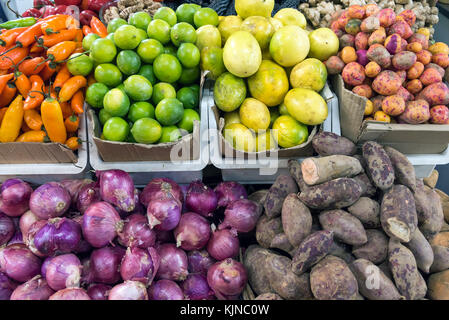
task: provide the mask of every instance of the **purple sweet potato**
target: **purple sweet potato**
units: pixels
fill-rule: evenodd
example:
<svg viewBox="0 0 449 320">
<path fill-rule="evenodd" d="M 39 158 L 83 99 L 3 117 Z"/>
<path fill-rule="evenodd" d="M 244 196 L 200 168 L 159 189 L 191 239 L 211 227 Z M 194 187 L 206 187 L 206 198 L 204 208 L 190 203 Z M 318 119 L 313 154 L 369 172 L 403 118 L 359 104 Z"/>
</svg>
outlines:
<svg viewBox="0 0 449 320">
<path fill-rule="evenodd" d="M 329 255 L 312 268 L 310 275 L 310 283 L 312 292 L 315 298 L 319 300 L 354 300 L 358 295 L 358 285 L 355 277 L 345 262 L 341 259 L 337 257 Z"/>
<path fill-rule="evenodd" d="M 266 300 L 264 301 L 273 300 L 283 300 L 278 294 L 274 293 L 265 293 L 256 297 L 255 300 Z"/>
<path fill-rule="evenodd" d="M 370 229 L 366 230 L 367 239 L 368 239 L 366 243 L 358 246 L 354 246 L 352 251 L 353 255 L 359 259 L 361 258 L 366 259 L 370 261 L 375 264 L 379 264 L 383 262 L 387 258 L 388 252 L 388 238 L 383 231 L 376 229 Z"/>
<path fill-rule="evenodd" d="M 377 228 L 381 226 L 380 219 L 380 206 L 378 202 L 371 199 L 367 197 L 362 197 L 347 209 L 354 216 L 359 219 L 365 228 Z"/>
<path fill-rule="evenodd" d="M 385 41 L 385 46 L 389 53 L 393 55 L 401 51 L 402 38 L 401 37 L 399 34 L 392 34 L 387 37 Z"/>
<path fill-rule="evenodd" d="M 263 190 L 259 190 L 253 193 L 248 196 L 248 199 L 255 202 L 263 207 L 264 201 L 265 203 L 266 195 L 268 194 L 268 190 L 264 189 Z"/>
<path fill-rule="evenodd" d="M 410 51 L 401 51 L 403 52 L 396 53 L 393 57 L 391 61 L 394 68 L 398 70 L 407 70 L 411 68 L 417 60 L 416 54 Z"/>
<path fill-rule="evenodd" d="M 390 266 L 396 286 L 401 294 L 408 300 L 418 300 L 425 297 L 427 289 L 427 284 L 418 270 L 415 259 L 412 252 L 404 246 L 398 241 L 391 239 L 389 245 L 389 260 Z"/>
<path fill-rule="evenodd" d="M 362 188 L 362 196 L 370 197 L 374 196 L 376 192 L 376 188 L 372 183 L 368 176 L 364 173 L 362 173 L 352 178 L 357 181 Z M 365 161 L 362 162 L 366 163 Z"/>
<path fill-rule="evenodd" d="M 404 245 L 413 253 L 416 260 L 417 265 L 420 270 L 428 274 L 434 260 L 434 254 L 431 246 L 419 229 L 416 229 L 413 236 L 409 242 Z"/>
<path fill-rule="evenodd" d="M 444 82 L 437 82 L 439 83 L 434 83 L 426 87 L 417 95 L 416 99 L 423 99 L 428 102 L 430 106 L 439 105 L 445 105 L 449 104 L 449 89 Z"/>
<path fill-rule="evenodd" d="M 289 241 L 293 247 L 299 246 L 304 239 L 306 237 L 311 233 L 312 221 L 312 216 L 309 209 L 298 198 L 297 194 L 293 193 L 288 195 L 285 199 L 282 208 L 281 218 L 282 222 L 283 229 Z"/>
<path fill-rule="evenodd" d="M 259 219 L 256 226 L 256 239 L 259 244 L 260 245 L 265 248 L 270 248 L 272 242 L 276 235 L 283 232 L 282 226 L 282 222 L 280 217 L 269 219 L 266 215 L 262 215 Z"/>
<path fill-rule="evenodd" d="M 317 263 L 326 256 L 329 252 L 332 246 L 333 242 L 333 232 L 331 231 L 324 230 L 315 232 L 306 237 L 295 252 L 292 261 L 292 270 L 295 274 L 300 275 L 305 272 L 310 268 Z"/>
<path fill-rule="evenodd" d="M 381 205 L 381 222 L 383 230 L 392 238 L 404 242 L 409 242 L 417 228 L 418 222 L 414 198 L 410 190 L 406 187 L 402 185 L 395 185 L 384 194 Z"/>
<path fill-rule="evenodd" d="M 381 269 L 371 262 L 365 259 L 357 259 L 350 266 L 352 271 L 358 282 L 358 286 L 361 294 L 369 300 L 398 300 L 402 298 L 394 283 L 383 273 Z"/>
<path fill-rule="evenodd" d="M 385 151 L 381 145 L 373 141 L 368 141 L 363 144 L 362 148 L 362 152 L 363 156 L 366 161 L 367 165 L 367 172 L 369 176 L 374 183 L 377 187 L 383 190 L 387 190 L 393 185 L 395 174 L 393 166 L 390 159 Z"/>
<path fill-rule="evenodd" d="M 385 145 L 384 149 L 388 155 L 394 168 L 395 175 L 397 182 L 408 187 L 413 191 L 416 189 L 416 181 L 415 170 L 413 166 L 406 156 L 400 152 L 393 148 Z"/>
<path fill-rule="evenodd" d="M 434 237 L 441 230 L 444 220 L 444 215 L 441 202 L 441 199 L 437 192 L 432 189 L 428 187 L 423 185 L 420 181 L 414 194 L 414 199 L 416 204 L 416 208 L 419 227 L 421 231 L 427 239 Z"/>
<path fill-rule="evenodd" d="M 278 217 L 281 213 L 283 203 L 288 194 L 294 193 L 298 193 L 298 187 L 296 183 L 293 178 L 289 175 L 279 175 L 274 184 L 270 188 L 266 197 L 264 204 L 265 213 L 269 218 Z"/>
<path fill-rule="evenodd" d="M 343 260 L 348 264 L 352 263 L 357 258 L 352 254 L 351 249 L 352 251 L 351 246 L 339 241 L 334 238 L 334 240 L 329 252 L 329 256 L 330 255 L 338 257 Z"/>
<path fill-rule="evenodd" d="M 287 253 L 292 253 L 294 250 L 294 248 L 289 241 L 287 236 L 284 232 L 282 233 L 276 234 L 276 235 L 273 239 L 270 245 L 270 248 L 274 248 L 279 249 Z"/>
<path fill-rule="evenodd" d="M 394 281 L 393 276 L 391 272 L 388 259 L 387 258 L 384 262 L 378 265 L 377 265 L 382 272 L 392 281 Z"/>
<path fill-rule="evenodd" d="M 288 162 L 288 167 L 290 175 L 294 178 L 301 192 L 304 191 L 310 187 L 305 183 L 305 182 L 302 175 L 301 165 L 298 161 L 294 159 L 290 159 Z"/>
<path fill-rule="evenodd" d="M 449 269 L 441 272 L 435 273 L 430 276 L 428 280 L 428 295 L 431 300 L 449 300 Z"/>
<path fill-rule="evenodd" d="M 342 210 L 337 209 L 337 210 L 324 211 L 320 213 L 319 217 L 320 223 L 324 230 L 333 231 L 335 239 L 350 245 L 361 245 L 367 242 L 367 236 L 362 224 L 359 220 L 347 212 Z"/>
<path fill-rule="evenodd" d="M 432 246 L 432 248 L 434 256 L 434 260 L 432 265 L 429 272 L 433 273 L 440 272 L 449 269 L 449 249 L 448 247 L 438 246 Z"/>
<path fill-rule="evenodd" d="M 267 257 L 275 254 L 271 251 L 263 248 L 257 245 L 250 245 L 245 251 L 242 262 L 246 269 L 248 277 L 248 281 L 251 287 L 257 295 L 265 293 L 269 293 L 274 292 L 270 285 L 267 269 L 265 267 Z"/>
<path fill-rule="evenodd" d="M 356 145 L 350 140 L 344 137 L 335 134 L 331 132 L 321 131 L 313 137 L 312 141 L 312 145 L 314 149 L 320 156 L 339 155 L 345 155 L 350 156 L 354 155 L 357 151 Z"/>
</svg>

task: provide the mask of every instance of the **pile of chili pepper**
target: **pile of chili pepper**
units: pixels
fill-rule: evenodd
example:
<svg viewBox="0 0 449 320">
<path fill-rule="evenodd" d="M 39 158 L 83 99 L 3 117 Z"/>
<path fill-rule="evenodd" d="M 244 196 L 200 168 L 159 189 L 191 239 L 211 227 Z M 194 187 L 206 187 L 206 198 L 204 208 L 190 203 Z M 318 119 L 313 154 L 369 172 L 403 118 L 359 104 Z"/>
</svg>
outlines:
<svg viewBox="0 0 449 320">
<path fill-rule="evenodd" d="M 80 120 L 80 116 L 83 112 L 85 89 L 88 83 L 86 77 L 78 75 L 73 76 L 69 71 L 66 64 L 72 54 L 83 52 L 82 42 L 84 35 L 78 21 L 68 15 L 58 14 L 39 19 L 32 26 L 21 26 L 8 29 L 1 29 L 0 35 L 0 142 L 57 142 L 65 145 L 73 150 L 78 149 L 81 142 L 77 135 Z M 97 19 L 91 25 L 102 23 Z M 98 28 L 93 28 L 88 32 L 95 32 Z"/>
</svg>

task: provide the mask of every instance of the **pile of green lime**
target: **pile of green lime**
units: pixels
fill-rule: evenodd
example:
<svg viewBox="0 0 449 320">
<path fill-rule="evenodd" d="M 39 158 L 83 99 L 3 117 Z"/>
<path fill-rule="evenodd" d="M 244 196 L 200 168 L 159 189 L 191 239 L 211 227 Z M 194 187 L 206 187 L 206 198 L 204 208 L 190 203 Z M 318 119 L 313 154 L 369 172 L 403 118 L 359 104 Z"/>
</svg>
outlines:
<svg viewBox="0 0 449 320">
<path fill-rule="evenodd" d="M 108 35 L 105 39 L 94 35 L 86 36 L 83 41 L 84 50 L 90 50 L 89 57 L 93 60 L 95 82 L 88 87 L 86 94 L 86 101 L 97 110 L 100 122 L 103 126 L 102 136 L 105 140 L 151 144 L 177 141 L 184 133 L 193 131 L 194 121 L 200 120 L 199 111 L 200 51 L 197 45 L 197 28 L 213 23 L 218 25 L 218 16 L 215 11 L 192 4 L 183 4 L 175 11 L 167 7 L 161 7 L 152 17 L 146 12 L 135 13 L 126 21 L 117 17 L 108 24 Z"/>
</svg>

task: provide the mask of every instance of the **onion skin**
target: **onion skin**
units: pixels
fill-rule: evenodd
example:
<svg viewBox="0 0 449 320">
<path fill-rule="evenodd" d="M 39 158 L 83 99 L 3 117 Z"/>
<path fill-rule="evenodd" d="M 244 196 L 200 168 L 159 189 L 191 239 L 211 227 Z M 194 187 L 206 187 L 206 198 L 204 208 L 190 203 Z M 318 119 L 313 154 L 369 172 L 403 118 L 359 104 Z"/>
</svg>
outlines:
<svg viewBox="0 0 449 320">
<path fill-rule="evenodd" d="M 189 212 L 182 215 L 179 223 L 174 232 L 176 240 L 177 246 L 183 249 L 188 251 L 195 250 L 199 250 L 203 248 L 208 242 L 211 234 L 211 228 L 209 222 L 202 216 L 193 212 Z"/>
<path fill-rule="evenodd" d="M 81 263 L 79 259 L 73 254 L 65 254 L 59 256 L 53 257 L 49 262 L 46 271 L 46 279 L 50 288 L 56 291 L 61 290 L 67 288 L 79 287 L 80 283 L 81 275 Z"/>
<path fill-rule="evenodd" d="M 1 272 L 0 273 L 0 300 L 10 300 L 10 298 L 17 286 L 17 284 L 8 277 L 5 273 Z"/>
<path fill-rule="evenodd" d="M 54 292 L 48 285 L 47 280 L 40 275 L 37 276 L 30 280 L 18 286 L 14 291 L 11 296 L 11 300 L 48 300 L 50 296 L 54 294 Z"/>
<path fill-rule="evenodd" d="M 48 265 L 49 265 L 50 261 L 53 257 L 48 257 L 46 258 L 45 258 L 41 266 L 41 274 L 44 278 L 46 277 L 46 273 Z"/>
<path fill-rule="evenodd" d="M 134 210 L 136 206 L 134 194 L 135 190 L 133 181 L 129 174 L 122 170 L 108 170 L 106 171 L 97 171 L 96 174 L 99 182 L 100 190 L 100 195 L 103 200 L 108 202 L 116 206 L 121 210 L 126 212 L 130 212 Z"/>
<path fill-rule="evenodd" d="M 108 300 L 148 300 L 148 294 L 145 285 L 140 282 L 136 281 L 129 281 L 129 280 L 115 286 L 111 289 L 109 293 Z"/>
<path fill-rule="evenodd" d="M 126 219 L 122 233 L 119 234 L 118 242 L 122 245 L 126 247 L 135 247 L 145 249 L 154 245 L 156 241 L 156 232 L 149 227 L 148 222 L 146 217 L 140 214 L 133 214 Z"/>
<path fill-rule="evenodd" d="M 71 198 L 71 204 L 74 208 L 76 207 L 80 192 L 82 188 L 86 185 L 93 183 L 94 182 L 90 179 L 75 179 L 71 180 L 62 180 L 60 183 L 68 192 Z"/>
<path fill-rule="evenodd" d="M 90 260 L 90 267 L 92 271 L 93 279 L 96 282 L 107 284 L 114 284 L 121 280 L 119 269 L 120 263 L 122 260 L 125 253 L 124 249 L 120 247 L 112 247 L 108 246 L 103 248 L 94 250 L 91 255 Z"/>
<path fill-rule="evenodd" d="M 167 231 L 173 230 L 178 224 L 181 218 L 181 214 L 182 204 L 172 196 L 164 198 L 160 198 L 153 200 L 148 204 L 147 211 L 147 217 L 150 228 L 153 229 Z"/>
<path fill-rule="evenodd" d="M 84 213 L 91 204 L 102 201 L 101 200 L 100 193 L 100 189 L 97 183 L 93 182 L 83 186 L 80 190 L 78 196 L 76 206 L 78 210 L 81 214 L 85 214 Z"/>
<path fill-rule="evenodd" d="M 239 262 L 233 259 L 229 258 L 218 262 L 211 266 L 207 274 L 207 281 L 209 285 L 215 293 L 217 297 L 221 300 L 226 299 L 226 296 L 233 296 L 240 295 L 247 283 L 247 273 L 244 266 Z"/>
<path fill-rule="evenodd" d="M 218 207 L 225 207 L 232 202 L 241 199 L 247 199 L 248 196 L 244 186 L 236 182 L 221 182 L 214 190 L 218 198 Z"/>
<path fill-rule="evenodd" d="M 8 277 L 14 280 L 22 283 L 27 281 L 31 279 L 40 273 L 41 265 L 41 260 L 30 251 L 25 244 L 13 244 L 1 249 L 0 250 L 0 271 L 5 273 Z"/>
<path fill-rule="evenodd" d="M 39 220 L 37 216 L 30 210 L 29 210 L 23 214 L 20 218 L 19 223 L 19 227 L 21 231 L 24 238 L 26 238 L 28 230 L 34 222 L 38 221 Z"/>
<path fill-rule="evenodd" d="M 32 253 L 41 258 L 47 256 L 47 255 L 41 252 L 35 247 L 34 242 L 35 235 L 46 225 L 47 221 L 48 220 L 37 220 L 36 222 L 31 225 L 27 232 L 25 239 L 25 243 L 32 252 Z"/>
<path fill-rule="evenodd" d="M 9 241 L 13 236 L 15 232 L 15 227 L 12 219 L 8 216 L 0 212 L 0 246 L 1 246 L 9 242 Z"/>
<path fill-rule="evenodd" d="M 239 254 L 240 245 L 239 240 L 237 236 L 237 232 L 233 229 L 225 229 L 221 230 L 217 230 L 213 232 L 211 237 L 207 245 L 207 250 L 212 257 L 217 260 L 222 260 L 235 257 Z"/>
<path fill-rule="evenodd" d="M 225 211 L 225 217 L 223 222 L 219 225 L 218 229 L 222 230 L 223 229 L 230 227 L 235 229 L 239 232 L 246 233 L 252 231 L 256 226 L 258 220 L 261 214 L 261 208 L 258 204 L 253 201 L 246 199 L 242 199 L 233 202 L 229 204 Z"/>
<path fill-rule="evenodd" d="M 30 197 L 33 191 L 29 184 L 19 179 L 7 179 L 2 185 L 0 189 L 0 211 L 11 217 L 17 217 L 21 215 L 29 209 L 29 203 Z"/>
<path fill-rule="evenodd" d="M 164 279 L 176 281 L 184 281 L 188 273 L 188 261 L 186 253 L 181 249 L 177 248 L 174 244 L 169 243 L 160 245 L 157 249 L 160 259 L 160 264 L 159 269 L 156 275 L 157 279 Z"/>
<path fill-rule="evenodd" d="M 202 251 L 190 251 L 188 254 L 188 269 L 189 273 L 198 273 L 206 275 L 208 270 L 216 261 L 215 259 L 211 257 L 209 253 L 205 250 L 200 250 Z"/>
<path fill-rule="evenodd" d="M 207 217 L 207 216 L 211 216 L 213 211 L 217 208 L 218 202 L 218 198 L 214 191 L 202 183 L 202 182 L 198 180 L 191 183 L 188 188 L 186 198 L 186 206 L 189 210 Z"/>
<path fill-rule="evenodd" d="M 178 184 L 172 180 L 167 178 L 155 178 L 148 183 L 145 187 L 140 195 L 140 203 L 147 207 L 150 202 L 155 199 L 161 198 L 165 198 L 169 196 L 173 197 L 183 204 L 184 196 L 183 192 Z"/>
<path fill-rule="evenodd" d="M 174 235 L 172 231 L 154 230 L 156 234 L 156 241 L 157 243 L 161 243 L 174 242 L 175 240 Z"/>
<path fill-rule="evenodd" d="M 61 216 L 69 209 L 71 203 L 71 199 L 70 195 L 67 190 L 60 185 L 56 183 L 47 183 L 37 188 L 31 195 L 30 199 L 29 204 L 31 210 L 39 219 L 44 220 Z"/>
<path fill-rule="evenodd" d="M 148 250 L 137 248 L 127 248 L 126 252 L 121 262 L 120 269 L 120 274 L 123 280 L 130 280 L 137 281 L 141 282 L 147 286 L 151 284 L 156 274 L 160 264 L 160 259 L 158 254 L 154 248 L 148 248 Z"/>
<path fill-rule="evenodd" d="M 20 243 L 23 244 L 23 238 L 22 234 L 20 230 L 16 230 L 12 238 L 9 240 L 8 245 Z"/>
<path fill-rule="evenodd" d="M 118 233 L 122 231 L 123 227 L 123 223 L 119 215 L 112 205 L 106 202 L 98 202 L 91 205 L 86 211 L 83 216 L 82 229 L 85 240 L 89 242 L 89 244 L 96 248 L 100 248 L 105 246 L 114 240 Z"/>
<path fill-rule="evenodd" d="M 93 271 L 91 267 L 90 258 L 83 258 L 85 259 L 81 260 L 82 266 L 81 280 L 80 282 L 83 287 L 87 285 L 93 284 L 95 282 L 94 280 L 94 276 Z"/>
<path fill-rule="evenodd" d="M 51 296 L 50 296 L 49 300 L 91 300 L 91 299 L 85 290 L 80 288 L 67 288 L 58 291 Z"/>
<path fill-rule="evenodd" d="M 149 299 L 152 300 L 184 300 L 184 296 L 183 292 L 179 286 L 174 281 L 168 280 L 159 280 L 149 287 L 148 291 Z"/>
<path fill-rule="evenodd" d="M 111 286 L 103 284 L 93 284 L 88 287 L 87 292 L 87 293 L 91 299 L 92 300 L 108 300 L 108 296 L 109 292 L 112 288 Z"/>
<path fill-rule="evenodd" d="M 212 289 L 208 285 L 206 276 L 201 274 L 189 274 L 186 279 L 181 285 L 184 295 L 190 300 L 210 300 L 214 299 L 214 293 Z"/>
</svg>

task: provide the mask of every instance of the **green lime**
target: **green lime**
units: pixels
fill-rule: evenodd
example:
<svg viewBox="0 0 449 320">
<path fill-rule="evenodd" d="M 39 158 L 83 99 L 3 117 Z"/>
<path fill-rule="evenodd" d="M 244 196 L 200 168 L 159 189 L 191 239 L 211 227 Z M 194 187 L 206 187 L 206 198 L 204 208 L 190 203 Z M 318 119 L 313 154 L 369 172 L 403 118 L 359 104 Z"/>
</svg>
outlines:
<svg viewBox="0 0 449 320">
<path fill-rule="evenodd" d="M 130 105 L 130 101 L 127 95 L 121 90 L 117 88 L 114 88 L 107 92 L 104 98 L 103 102 L 104 108 L 108 113 L 114 117 L 118 116 L 119 117 L 123 117 L 128 113 Z"/>
<path fill-rule="evenodd" d="M 105 123 L 103 127 L 103 134 L 105 139 L 111 141 L 124 141 L 126 140 L 129 133 L 129 124 L 123 119 L 119 117 L 110 117 Z"/>
<path fill-rule="evenodd" d="M 280 115 L 289 115 L 286 105 L 283 102 L 279 107 L 279 111 Z"/>
<path fill-rule="evenodd" d="M 194 25 L 194 16 L 195 12 L 199 9 L 197 7 L 191 4 L 184 3 L 179 6 L 176 10 L 177 21 L 180 22 L 185 22 L 191 24 L 189 25 Z"/>
<path fill-rule="evenodd" d="M 83 49 L 86 51 L 90 50 L 92 43 L 96 40 L 100 38 L 100 36 L 94 33 L 89 33 L 91 34 L 86 35 L 83 40 L 82 43 Z"/>
<path fill-rule="evenodd" d="M 151 65 L 142 65 L 142 66 L 137 74 L 143 76 L 149 80 L 153 86 L 157 83 L 157 80 L 155 76 L 154 77 L 153 66 Z"/>
<path fill-rule="evenodd" d="M 183 107 L 186 109 L 193 109 L 198 108 L 199 102 L 199 97 L 197 93 L 192 88 L 188 87 L 185 87 L 180 89 L 177 93 L 176 98 L 183 103 Z"/>
<path fill-rule="evenodd" d="M 103 106 L 103 100 L 105 95 L 109 90 L 109 89 L 105 84 L 98 82 L 89 86 L 86 91 L 86 97 L 85 99 L 87 103 L 93 107 L 98 108 L 102 108 Z"/>
<path fill-rule="evenodd" d="M 161 138 L 162 129 L 161 125 L 155 120 L 151 118 L 141 118 L 135 122 L 131 130 L 133 136 L 135 140 L 139 143 L 149 144 L 157 142 Z"/>
<path fill-rule="evenodd" d="M 148 79 L 143 76 L 139 75 L 133 75 L 124 80 L 124 85 L 125 91 L 129 97 L 135 101 L 145 101 L 151 98 L 153 92 L 153 88 L 151 83 Z"/>
<path fill-rule="evenodd" d="M 126 94 L 125 88 L 123 83 L 121 83 L 115 88 L 121 90 L 122 92 Z"/>
<path fill-rule="evenodd" d="M 146 39 L 141 42 L 137 50 L 138 55 L 139 55 L 143 62 L 148 63 L 153 63 L 154 59 L 160 54 L 163 53 L 164 49 L 163 45 L 158 41 L 154 39 Z"/>
<path fill-rule="evenodd" d="M 271 107 L 269 108 L 270 114 L 270 128 L 271 128 L 276 119 L 280 116 L 279 108 L 275 107 Z"/>
<path fill-rule="evenodd" d="M 198 28 L 205 25 L 209 25 L 218 26 L 219 22 L 219 18 L 218 15 L 213 9 L 209 8 L 202 8 L 198 10 L 197 10 L 195 14 L 194 15 L 194 23 L 197 28 Z"/>
<path fill-rule="evenodd" d="M 177 17 L 175 11 L 172 9 L 168 7 L 161 7 L 154 13 L 153 18 L 154 19 L 160 19 L 166 21 L 170 26 L 174 26 L 177 22 Z"/>
<path fill-rule="evenodd" d="M 181 76 L 178 81 L 180 84 L 187 85 L 193 84 L 199 81 L 200 77 L 201 71 L 199 66 L 196 66 L 192 68 L 183 68 Z"/>
<path fill-rule="evenodd" d="M 195 28 L 191 25 L 185 22 L 180 22 L 173 26 L 170 32 L 170 34 L 171 40 L 174 45 L 179 46 L 183 43 L 195 43 L 197 38 L 196 32 Z"/>
<path fill-rule="evenodd" d="M 133 136 L 131 131 L 130 131 L 126 140 L 124 141 L 131 143 L 137 143 L 137 142 Z"/>
<path fill-rule="evenodd" d="M 129 25 L 124 25 L 120 27 L 114 32 L 114 41 L 117 46 L 118 47 L 125 50 L 130 49 L 135 49 L 139 44 L 141 39 L 140 38 L 136 27 Z"/>
<path fill-rule="evenodd" d="M 168 54 L 170 54 L 176 57 L 177 55 L 177 49 L 174 45 L 170 44 L 164 47 L 164 49 L 163 53 Z"/>
<path fill-rule="evenodd" d="M 100 63 L 104 63 L 111 62 L 113 61 L 117 54 L 117 49 L 114 43 L 114 42 L 109 39 L 104 38 L 100 38 L 96 40 L 91 44 L 91 48 L 90 57 L 93 58 L 96 62 Z"/>
<path fill-rule="evenodd" d="M 101 64 L 96 67 L 95 70 L 94 76 L 95 76 L 96 81 L 104 84 L 110 87 L 114 87 L 118 85 L 122 82 L 122 74 L 119 69 L 118 67 L 113 64 L 109 63 L 104 63 L 106 64 Z"/>
<path fill-rule="evenodd" d="M 160 138 L 158 142 L 161 143 L 165 143 L 178 141 L 182 136 L 180 131 L 178 127 L 174 126 L 165 126 L 167 127 L 162 127 L 162 133 Z"/>
<path fill-rule="evenodd" d="M 128 75 L 136 74 L 139 70 L 141 66 L 141 61 L 139 55 L 135 52 L 131 50 L 123 50 L 118 54 L 117 59 L 117 65 L 120 70 L 123 74 Z"/>
<path fill-rule="evenodd" d="M 141 29 L 137 28 L 137 34 L 139 39 L 139 43 L 146 39 L 148 39 L 148 37 L 147 32 Z"/>
<path fill-rule="evenodd" d="M 170 25 L 165 21 L 160 19 L 156 19 L 152 21 L 151 21 L 149 25 L 148 24 L 147 33 L 149 38 L 155 39 L 162 43 L 162 44 L 166 44 L 171 41 L 170 40 Z"/>
<path fill-rule="evenodd" d="M 190 43 L 184 43 L 179 46 L 179 47 L 177 51 L 177 57 L 184 67 L 188 68 L 192 68 L 199 65 L 200 59 L 200 52 L 199 50 L 194 44 Z"/>
<path fill-rule="evenodd" d="M 155 116 L 155 110 L 153 105 L 148 102 L 146 102 L 140 101 L 142 102 L 136 102 L 131 105 L 127 116 L 130 121 L 135 122 L 138 120 L 142 118 L 154 118 Z"/>
<path fill-rule="evenodd" d="M 226 69 L 223 60 L 223 49 L 216 47 L 204 47 L 201 51 L 201 69 L 209 71 L 212 79 L 217 79 L 220 75 L 226 71 Z"/>
<path fill-rule="evenodd" d="M 189 132 L 189 133 L 193 132 L 193 124 L 194 120 L 200 121 L 200 117 L 198 113 L 195 110 L 191 109 L 186 109 L 180 122 L 177 124 L 179 128 L 183 129 Z"/>
<path fill-rule="evenodd" d="M 156 105 L 162 100 L 168 98 L 176 98 L 176 91 L 174 87 L 170 84 L 168 83 L 160 82 L 156 84 L 155 83 L 153 90 L 152 100 L 154 104 L 155 105 Z"/>
<path fill-rule="evenodd" d="M 106 39 L 108 39 L 114 42 L 115 45 L 114 38 L 114 33 L 109 33 L 106 37 Z"/>
<path fill-rule="evenodd" d="M 184 111 L 183 104 L 178 99 L 174 98 L 165 98 L 157 104 L 155 111 L 156 118 L 162 125 L 167 126 L 175 125 L 177 123 L 182 119 Z"/>
<path fill-rule="evenodd" d="M 153 66 L 153 70 L 155 75 L 160 81 L 165 82 L 172 83 L 177 81 L 181 77 L 182 71 L 182 67 L 180 63 L 177 58 L 169 54 L 160 54 L 154 61 Z"/>
<path fill-rule="evenodd" d="M 108 119 L 110 119 L 112 117 L 103 107 L 99 112 L 99 120 L 102 125 L 104 125 Z"/>
<path fill-rule="evenodd" d="M 128 23 L 127 21 L 121 18 L 115 18 L 109 22 L 107 26 L 107 28 L 108 34 L 113 33 L 120 27 L 124 25 L 127 25 Z"/>
<path fill-rule="evenodd" d="M 196 94 L 196 96 L 198 96 L 199 98 L 200 94 L 200 85 L 198 84 L 194 84 L 188 87 L 193 90 Z"/>
<path fill-rule="evenodd" d="M 74 53 L 76 54 L 72 54 L 66 64 L 69 71 L 72 75 L 80 75 L 85 76 L 89 75 L 93 68 L 93 61 L 90 57 L 83 53 Z"/>
<path fill-rule="evenodd" d="M 128 22 L 129 24 L 135 26 L 135 27 L 146 31 L 148 27 L 149 24 L 152 20 L 151 16 L 146 12 L 142 11 L 134 13 L 129 17 Z"/>
</svg>

